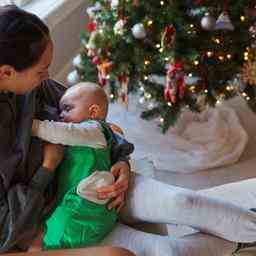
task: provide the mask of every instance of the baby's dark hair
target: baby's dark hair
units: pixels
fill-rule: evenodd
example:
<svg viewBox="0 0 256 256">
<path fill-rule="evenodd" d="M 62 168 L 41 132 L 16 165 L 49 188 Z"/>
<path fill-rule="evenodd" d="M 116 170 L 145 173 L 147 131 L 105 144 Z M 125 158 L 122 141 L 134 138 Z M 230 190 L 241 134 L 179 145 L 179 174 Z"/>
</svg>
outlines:
<svg viewBox="0 0 256 256">
<path fill-rule="evenodd" d="M 21 9 L 14 5 L 8 5 L 6 6 L 0 7 L 0 65 L 9 65 L 15 68 L 16 71 L 22 71 L 33 66 L 39 61 L 47 46 L 50 38 L 49 28 L 35 15 L 25 11 Z"/>
</svg>

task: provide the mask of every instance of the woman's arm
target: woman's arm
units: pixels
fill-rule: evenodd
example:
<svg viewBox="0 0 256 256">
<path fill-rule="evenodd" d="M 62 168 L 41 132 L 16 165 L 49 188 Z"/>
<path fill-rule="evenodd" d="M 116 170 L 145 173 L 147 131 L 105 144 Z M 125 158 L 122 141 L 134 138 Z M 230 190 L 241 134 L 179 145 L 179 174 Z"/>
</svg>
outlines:
<svg viewBox="0 0 256 256">
<path fill-rule="evenodd" d="M 73 146 L 88 146 L 96 148 L 102 148 L 106 147 L 107 143 L 104 135 L 102 131 L 102 128 L 100 123 L 96 121 L 88 121 L 80 123 L 66 123 L 62 122 L 46 121 L 34 120 L 32 127 L 32 135 L 44 140 L 55 144 L 59 144 Z"/>
<path fill-rule="evenodd" d="M 16 145 L 16 139 L 15 131 L 13 128 L 13 121 L 14 115 L 10 104 L 5 98 L 0 103 L 0 117 L 0 175 L 0 253 L 7 252 L 11 250 L 24 249 L 26 248 L 26 242 L 31 240 L 35 234 L 40 223 L 42 222 L 43 212 L 45 205 L 45 198 L 44 196 L 45 190 L 52 180 L 54 175 L 50 169 L 56 167 L 57 162 L 61 156 L 60 152 L 54 153 L 53 147 L 49 152 L 49 148 L 47 148 L 48 155 L 44 160 L 43 165 L 39 166 L 30 180 L 20 177 L 23 173 L 28 175 L 29 171 L 21 169 L 22 163 L 22 153 Z"/>
</svg>

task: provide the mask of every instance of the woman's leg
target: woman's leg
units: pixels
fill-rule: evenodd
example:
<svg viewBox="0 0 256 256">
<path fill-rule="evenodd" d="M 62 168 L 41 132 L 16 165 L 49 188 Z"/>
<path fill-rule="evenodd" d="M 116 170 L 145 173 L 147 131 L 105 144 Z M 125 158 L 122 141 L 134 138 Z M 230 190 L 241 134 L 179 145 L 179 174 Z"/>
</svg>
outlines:
<svg viewBox="0 0 256 256">
<path fill-rule="evenodd" d="M 219 256 L 230 255 L 236 248 L 236 244 L 213 236 L 199 233 L 194 235 L 188 236 L 178 239 L 171 239 L 170 237 L 151 234 L 142 232 L 121 224 L 117 224 L 113 231 L 106 237 L 102 243 L 102 245 L 109 245 L 121 247 L 126 248 L 133 252 L 138 256 L 154 256 L 158 255 L 165 256 Z"/>
<path fill-rule="evenodd" d="M 137 175 L 131 180 L 130 188 L 127 197 L 126 206 L 121 217 L 125 222 L 144 221 L 159 223 L 181 224 L 189 226 L 204 232 L 209 233 L 228 240 L 236 242 L 252 242 L 256 240 L 256 213 L 223 200 L 218 200 L 191 190 L 165 184 L 158 181 L 141 176 Z"/>
</svg>

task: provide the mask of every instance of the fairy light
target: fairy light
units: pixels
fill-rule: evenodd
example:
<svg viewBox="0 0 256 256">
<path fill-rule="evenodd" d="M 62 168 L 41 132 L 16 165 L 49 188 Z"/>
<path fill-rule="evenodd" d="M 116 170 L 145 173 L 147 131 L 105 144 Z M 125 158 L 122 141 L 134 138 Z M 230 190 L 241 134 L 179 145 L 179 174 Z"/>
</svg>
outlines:
<svg viewBox="0 0 256 256">
<path fill-rule="evenodd" d="M 215 43 L 220 44 L 220 42 L 221 42 L 219 38 L 216 38 L 214 39 Z"/>
<path fill-rule="evenodd" d="M 247 52 L 244 52 L 244 60 L 247 61 L 249 60 L 249 52 L 245 51 Z"/>
<path fill-rule="evenodd" d="M 224 56 L 221 55 L 217 58 L 221 61 L 224 61 Z"/>
<path fill-rule="evenodd" d="M 145 60 L 144 63 L 145 65 L 149 65 L 150 63 L 150 61 L 149 60 Z"/>
<path fill-rule="evenodd" d="M 203 91 L 206 93 L 208 93 L 208 90 L 206 89 Z"/>
<path fill-rule="evenodd" d="M 190 73 L 189 72 L 188 77 L 192 77 L 193 75 L 194 74 Z"/>
<path fill-rule="evenodd" d="M 163 48 L 160 48 L 159 51 L 161 54 L 163 52 Z"/>
<path fill-rule="evenodd" d="M 151 26 L 153 23 L 152 19 L 151 21 L 150 19 L 147 24 L 149 25 L 147 26 Z"/>
<path fill-rule="evenodd" d="M 221 104 L 221 101 L 219 100 L 217 100 L 216 104 L 219 105 Z"/>
<path fill-rule="evenodd" d="M 144 80 L 148 80 L 148 76 L 145 75 L 144 78 Z"/>
<path fill-rule="evenodd" d="M 199 61 L 197 60 L 195 60 L 194 63 L 194 65 L 197 65 L 195 66 L 199 65 Z"/>
<path fill-rule="evenodd" d="M 229 59 L 229 61 L 232 57 L 232 55 L 231 54 L 227 54 L 227 59 Z"/>
<path fill-rule="evenodd" d="M 250 99 L 250 97 L 246 97 L 246 100 L 249 101 Z"/>
<path fill-rule="evenodd" d="M 213 52 L 211 51 L 207 51 L 207 55 L 208 57 L 212 57 L 213 56 Z"/>
<path fill-rule="evenodd" d="M 248 95 L 244 92 L 243 91 L 242 96 L 246 97 Z"/>
<path fill-rule="evenodd" d="M 169 61 L 169 58 L 167 57 L 165 57 L 165 61 Z"/>
<path fill-rule="evenodd" d="M 160 44 L 156 44 L 156 48 L 160 49 L 159 48 L 162 46 Z"/>
<path fill-rule="evenodd" d="M 194 93 L 195 91 L 195 86 L 191 86 L 190 89 L 190 91 Z"/>
<path fill-rule="evenodd" d="M 190 24 L 190 28 L 194 28 L 194 24 Z"/>
<path fill-rule="evenodd" d="M 170 102 L 169 102 L 166 104 L 170 107 L 172 107 L 172 103 Z"/>
<path fill-rule="evenodd" d="M 140 89 L 140 91 L 144 92 L 144 90 L 145 90 L 143 86 L 141 86 Z"/>
<path fill-rule="evenodd" d="M 245 16 L 241 16 L 240 19 L 243 23 L 245 20 Z"/>
<path fill-rule="evenodd" d="M 106 79 L 110 79 L 110 75 L 108 75 L 107 74 Z"/>
<path fill-rule="evenodd" d="M 161 117 L 160 120 L 161 123 L 164 123 L 164 118 Z"/>
<path fill-rule="evenodd" d="M 110 94 L 110 98 L 113 99 L 114 99 L 114 94 Z"/>
<path fill-rule="evenodd" d="M 160 1 L 160 5 L 164 6 L 162 5 L 164 5 L 164 1 Z"/>
<path fill-rule="evenodd" d="M 231 87 L 229 86 L 227 86 L 226 89 L 227 91 L 231 91 Z"/>
</svg>

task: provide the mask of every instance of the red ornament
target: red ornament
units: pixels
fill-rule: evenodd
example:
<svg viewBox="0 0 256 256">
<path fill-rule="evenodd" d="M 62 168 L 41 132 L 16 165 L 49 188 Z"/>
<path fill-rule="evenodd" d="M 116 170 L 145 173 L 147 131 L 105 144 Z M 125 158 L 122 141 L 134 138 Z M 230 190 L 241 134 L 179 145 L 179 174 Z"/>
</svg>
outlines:
<svg viewBox="0 0 256 256">
<path fill-rule="evenodd" d="M 91 33 L 92 32 L 96 30 L 97 28 L 97 24 L 91 19 L 90 19 L 87 25 L 87 31 Z"/>
<path fill-rule="evenodd" d="M 175 40 L 176 34 L 176 29 L 173 24 L 166 26 L 162 35 L 161 42 L 161 47 L 163 48 L 167 48 L 165 47 L 169 48 L 172 47 L 173 44 Z"/>
<path fill-rule="evenodd" d="M 95 65 L 99 65 L 101 62 L 100 58 L 98 57 L 100 56 L 94 56 L 92 60 L 92 63 Z"/>
<path fill-rule="evenodd" d="M 173 65 L 170 65 L 170 66 L 167 72 L 166 85 L 164 92 L 164 97 L 166 101 L 171 101 L 172 103 L 176 103 L 178 96 L 181 100 L 184 97 L 185 93 L 185 84 L 184 79 L 185 75 L 184 72 L 184 68 L 183 63 L 179 62 L 177 62 Z"/>
</svg>

